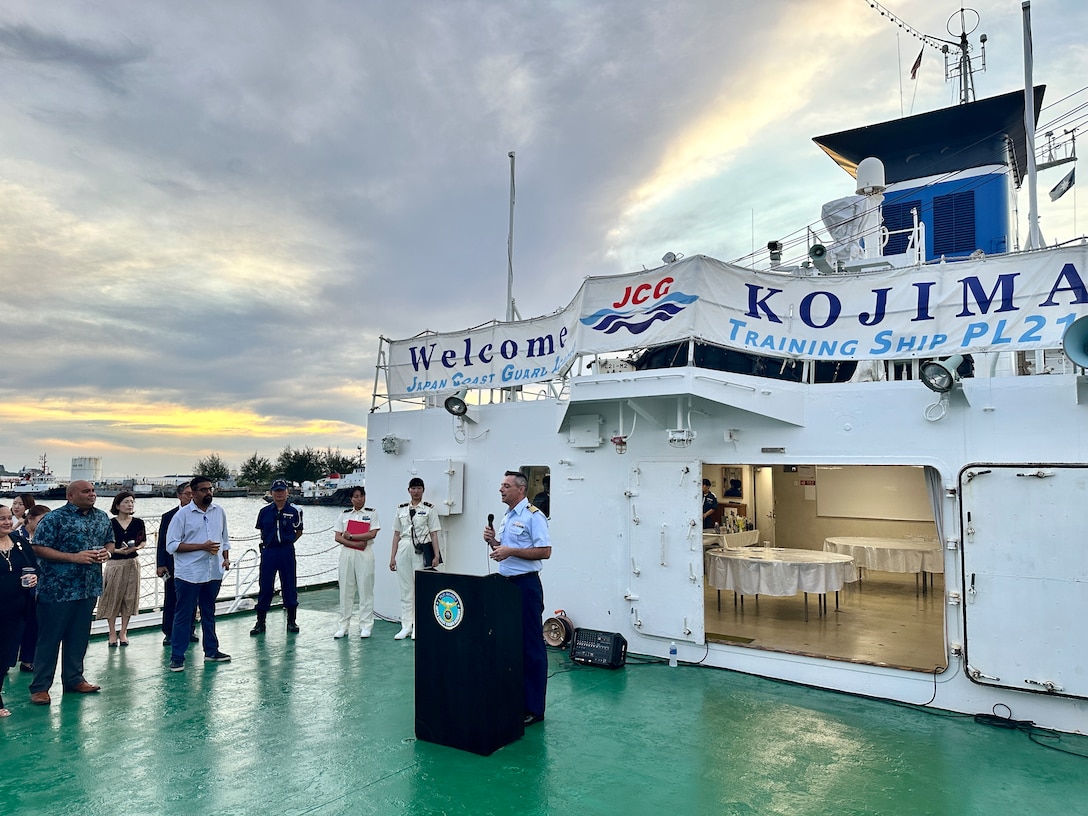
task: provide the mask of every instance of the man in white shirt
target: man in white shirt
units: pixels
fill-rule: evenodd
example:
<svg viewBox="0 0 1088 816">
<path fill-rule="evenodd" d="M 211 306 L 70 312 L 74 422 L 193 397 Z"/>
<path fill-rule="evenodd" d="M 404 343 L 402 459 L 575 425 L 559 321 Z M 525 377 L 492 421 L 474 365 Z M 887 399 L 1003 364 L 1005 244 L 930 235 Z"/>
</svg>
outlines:
<svg viewBox="0 0 1088 816">
<path fill-rule="evenodd" d="M 230 544 L 225 513 L 219 505 L 213 503 L 213 487 L 210 478 L 198 476 L 190 481 L 193 495 L 192 501 L 180 509 L 171 521 L 167 534 L 167 551 L 174 556 L 174 576 L 177 601 L 171 638 L 170 670 L 176 672 L 184 671 L 186 653 L 190 642 L 190 624 L 195 606 L 199 605 L 203 633 L 204 659 L 206 663 L 230 662 L 230 656 L 220 651 L 215 628 L 215 604 L 225 572 L 230 566 Z"/>
</svg>

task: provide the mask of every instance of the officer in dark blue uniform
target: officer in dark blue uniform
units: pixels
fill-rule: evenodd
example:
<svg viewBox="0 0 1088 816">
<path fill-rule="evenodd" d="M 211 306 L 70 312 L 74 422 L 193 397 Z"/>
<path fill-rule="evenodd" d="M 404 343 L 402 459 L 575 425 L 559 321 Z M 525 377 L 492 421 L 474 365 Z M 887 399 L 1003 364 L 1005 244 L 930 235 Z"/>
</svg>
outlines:
<svg viewBox="0 0 1088 816">
<path fill-rule="evenodd" d="M 250 634 L 254 636 L 262 634 L 266 631 L 266 617 L 273 597 L 275 577 L 279 572 L 284 607 L 287 614 L 287 632 L 298 633 L 297 616 L 298 599 L 296 562 L 294 544 L 303 532 L 302 511 L 287 502 L 288 485 L 284 479 L 275 479 L 271 486 L 272 502 L 260 510 L 255 527 L 261 534 L 261 558 L 259 576 L 259 592 L 256 608 L 257 620 Z"/>
</svg>

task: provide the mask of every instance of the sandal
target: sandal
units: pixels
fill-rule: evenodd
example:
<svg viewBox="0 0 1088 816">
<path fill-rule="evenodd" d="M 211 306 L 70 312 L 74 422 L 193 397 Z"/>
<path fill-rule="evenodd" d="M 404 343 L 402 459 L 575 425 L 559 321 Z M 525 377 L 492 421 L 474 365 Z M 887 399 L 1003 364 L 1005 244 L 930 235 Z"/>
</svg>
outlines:
<svg viewBox="0 0 1088 816">
<path fill-rule="evenodd" d="M 0 708 L 0 718 L 7 717 L 11 716 L 11 711 L 5 708 Z"/>
<path fill-rule="evenodd" d="M 121 647 L 125 647 L 129 646 L 129 641 L 125 640 L 121 640 L 120 639 L 119 644 Z"/>
<path fill-rule="evenodd" d="M 118 646 L 118 642 L 114 641 L 109 641 L 108 643 L 108 647 L 113 648 Z"/>
</svg>

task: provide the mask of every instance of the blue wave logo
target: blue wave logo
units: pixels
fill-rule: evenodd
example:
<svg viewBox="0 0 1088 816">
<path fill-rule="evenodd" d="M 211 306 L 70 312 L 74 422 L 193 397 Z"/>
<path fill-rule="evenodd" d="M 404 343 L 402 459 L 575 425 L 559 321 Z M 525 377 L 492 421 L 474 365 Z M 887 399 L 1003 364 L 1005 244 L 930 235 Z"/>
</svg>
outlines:
<svg viewBox="0 0 1088 816">
<path fill-rule="evenodd" d="M 625 329 L 635 335 L 641 334 L 658 321 L 670 320 L 700 298 L 695 295 L 688 295 L 681 292 L 672 292 L 644 309 L 637 309 L 622 311 L 608 308 L 599 310 L 591 315 L 580 318 L 580 322 L 594 330 L 609 334 Z"/>
</svg>

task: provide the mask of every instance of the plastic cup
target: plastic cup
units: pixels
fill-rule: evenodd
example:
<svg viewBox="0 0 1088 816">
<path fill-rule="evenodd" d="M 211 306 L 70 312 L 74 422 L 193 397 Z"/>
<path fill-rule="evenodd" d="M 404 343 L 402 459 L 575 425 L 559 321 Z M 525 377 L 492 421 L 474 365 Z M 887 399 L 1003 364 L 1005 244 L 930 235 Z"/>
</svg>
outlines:
<svg viewBox="0 0 1088 816">
<path fill-rule="evenodd" d="M 36 569 L 33 567 L 23 567 L 20 582 L 22 587 L 30 587 L 33 581 L 33 577 L 36 573 Z"/>
</svg>

